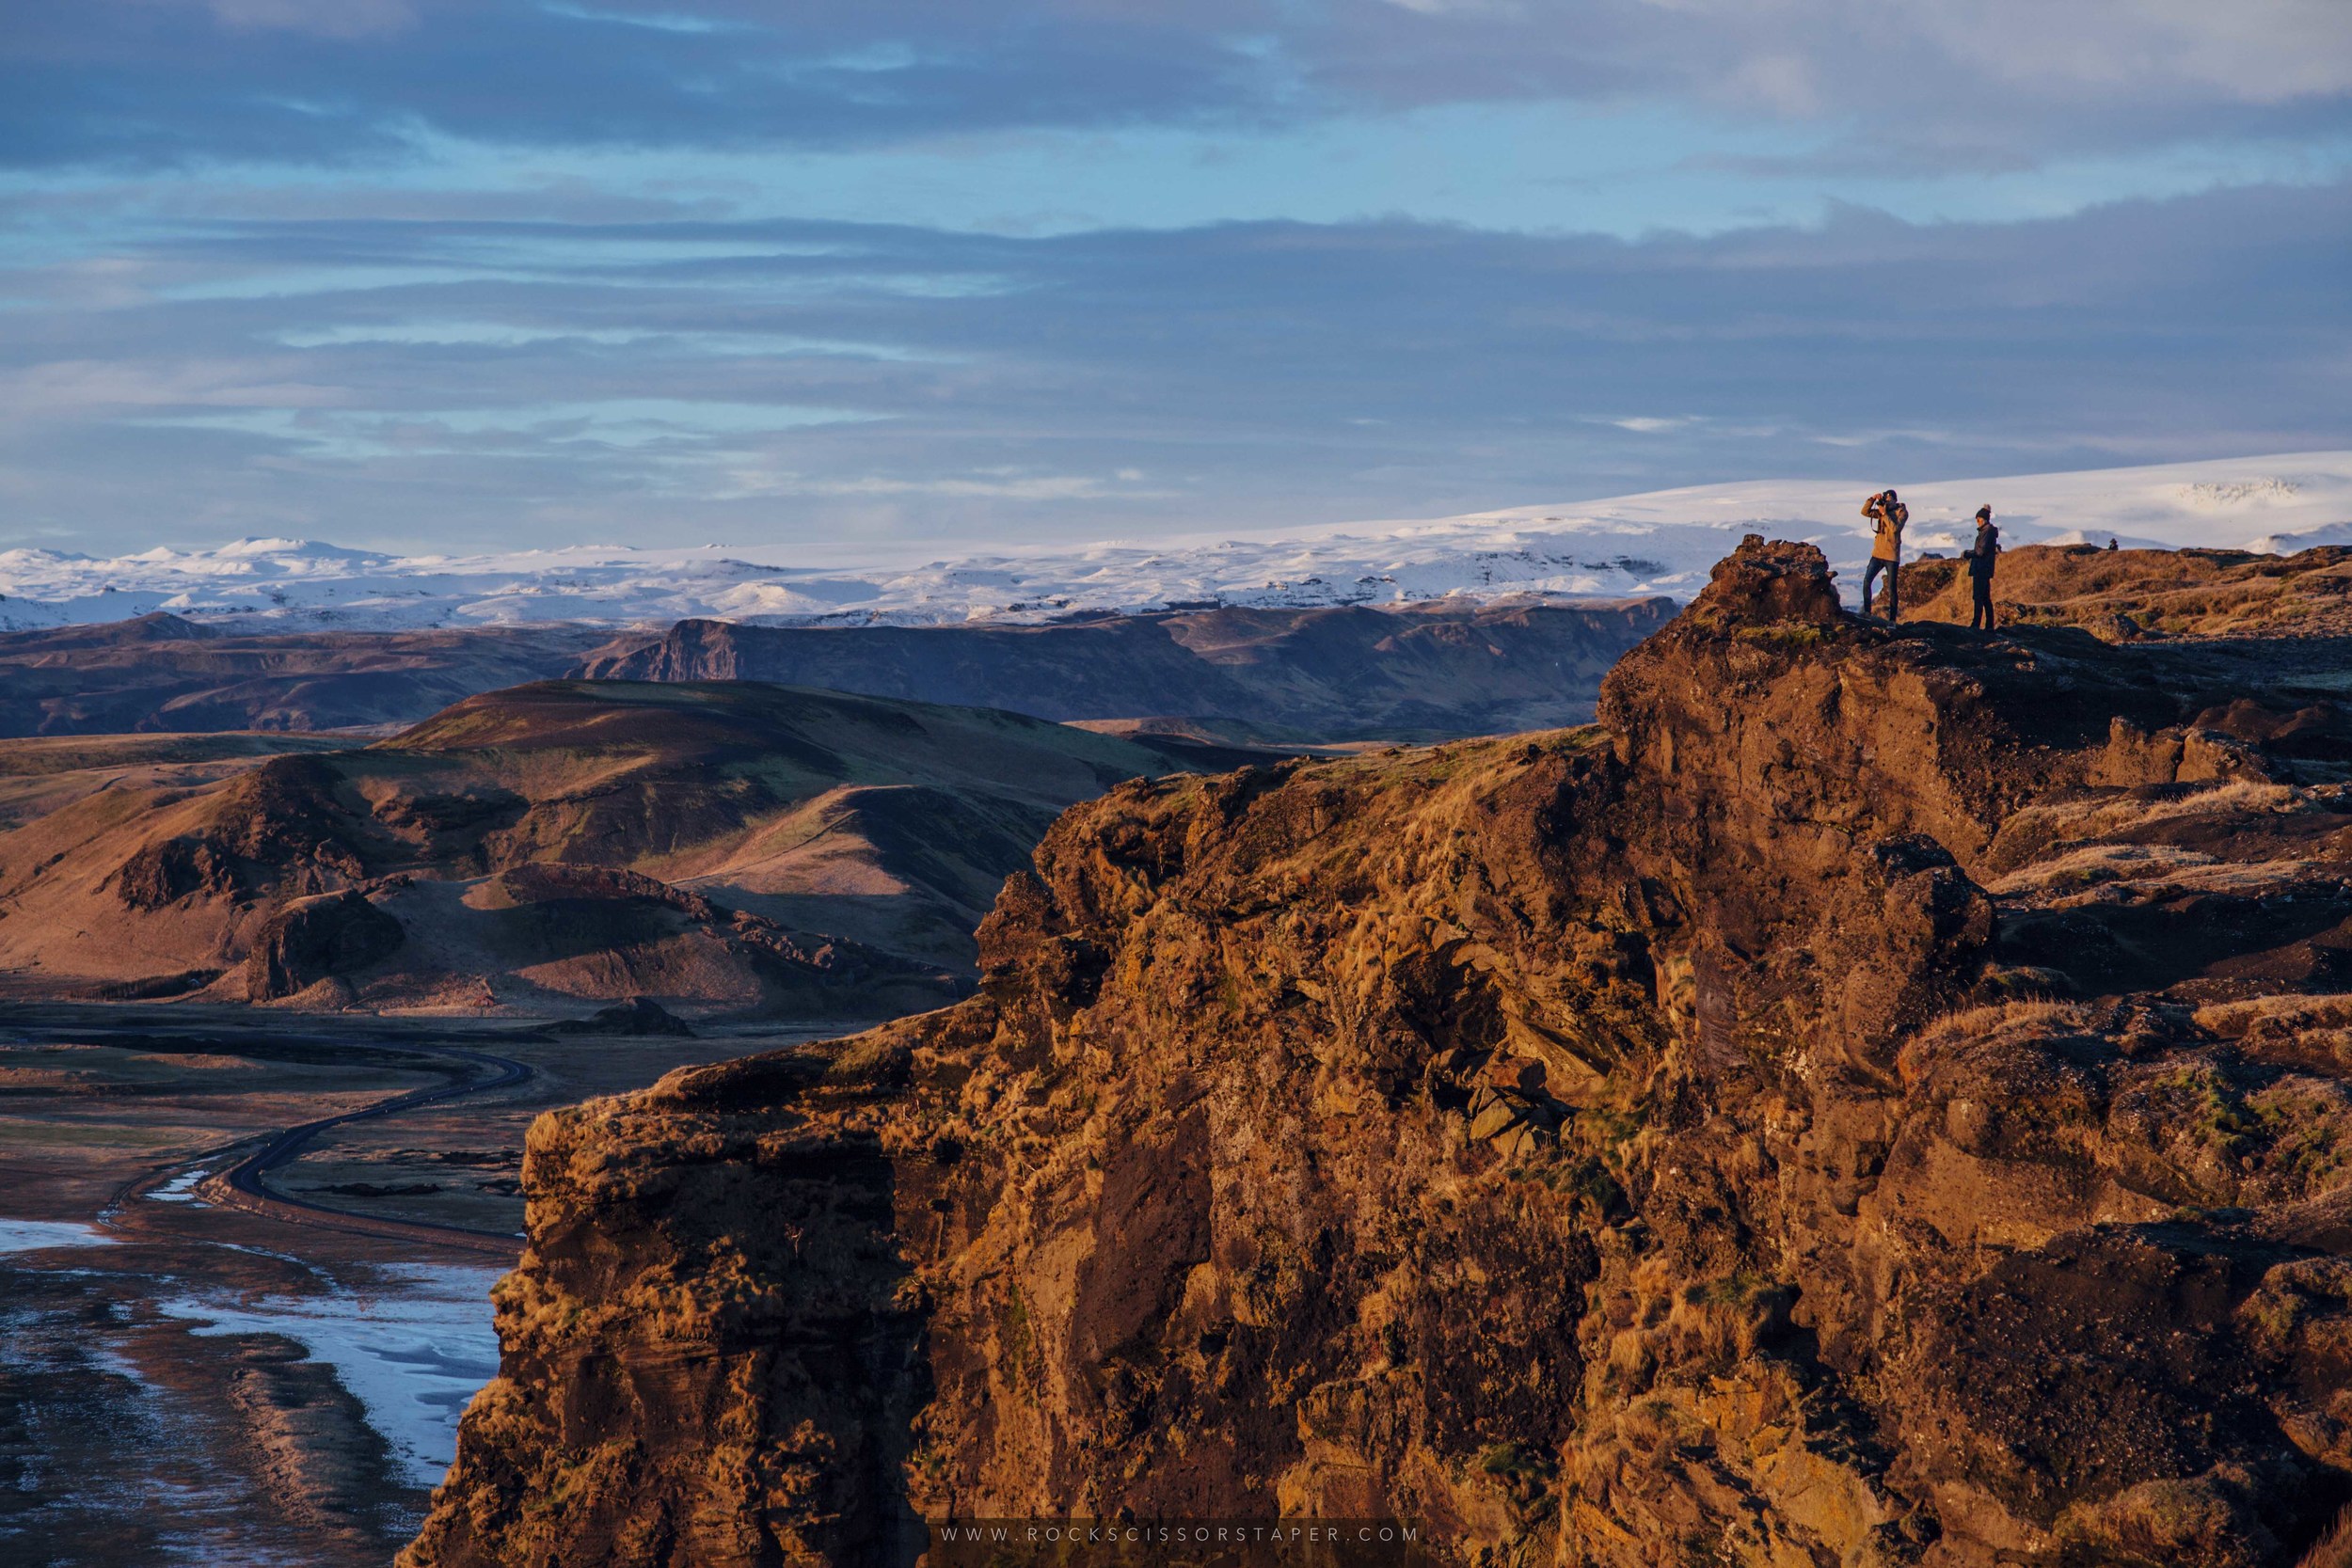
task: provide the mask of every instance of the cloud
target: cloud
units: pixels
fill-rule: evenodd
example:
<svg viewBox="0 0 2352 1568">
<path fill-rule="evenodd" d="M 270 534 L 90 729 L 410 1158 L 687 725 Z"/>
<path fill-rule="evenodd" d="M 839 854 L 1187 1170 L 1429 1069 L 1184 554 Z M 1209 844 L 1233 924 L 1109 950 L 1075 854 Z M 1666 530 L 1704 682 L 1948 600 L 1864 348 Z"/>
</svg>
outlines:
<svg viewBox="0 0 2352 1568">
<path fill-rule="evenodd" d="M 1669 104 L 1692 112 L 1814 126 L 1858 146 L 1898 149 L 1923 168 L 2179 144 L 2201 137 L 2307 134 L 2316 121 L 2342 133 L 2352 90 L 2352 33 L 2336 0 L 1344 0 L 1306 8 L 1276 0 L 1205 0 L 1182 8 L 1023 0 L 1008 8 L 933 0 L 782 8 L 750 0 L 593 6 L 525 0 L 89 0 L 71 6 L 17 7 L 0 55 L 0 155 L 27 167 L 100 161 L 172 166 L 209 157 L 327 163 L 417 154 L 421 136 L 526 147 L 845 148 L 1026 130 L 1117 132 L 1150 125 L 1258 129 L 1438 105 L 1530 102 Z"/>
<path fill-rule="evenodd" d="M 978 541 L 1439 514 L 1759 475 L 1929 478 L 2341 446 L 2352 396 L 2352 311 L 2341 266 L 2352 245 L 2352 183 L 2220 191 L 2024 223 L 1915 225 L 1850 207 L 1818 226 L 1766 226 L 1706 237 L 1507 234 L 1409 222 L 1232 225 L 1025 238 L 809 221 L 286 217 L 183 223 L 130 245 L 118 291 L 7 315 L 0 346 L 0 480 L 12 538 L 66 526 L 114 548 L 268 531 L 408 547 L 549 545 L 583 536 L 785 542 L 875 531 Z M 24 266 L 0 293 L 56 298 L 69 260 Z"/>
<path fill-rule="evenodd" d="M 203 0 L 207 8 L 218 22 L 230 29 L 281 29 L 330 39 L 350 40 L 398 32 L 416 22 L 416 13 L 405 0 Z"/>
</svg>

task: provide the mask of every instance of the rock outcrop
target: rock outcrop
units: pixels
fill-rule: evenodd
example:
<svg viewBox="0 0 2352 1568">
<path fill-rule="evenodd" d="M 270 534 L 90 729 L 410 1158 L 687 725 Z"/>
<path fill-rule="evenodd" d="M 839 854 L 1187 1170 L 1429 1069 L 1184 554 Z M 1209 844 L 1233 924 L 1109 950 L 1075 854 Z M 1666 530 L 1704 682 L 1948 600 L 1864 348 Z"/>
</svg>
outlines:
<svg viewBox="0 0 2352 1568">
<path fill-rule="evenodd" d="M 397 919 L 378 909 L 358 891 L 346 891 L 291 902 L 268 920 L 257 934 L 240 973 L 246 1000 L 259 1003 L 295 996 L 322 980 L 345 976 L 390 956 L 405 941 L 405 933 Z"/>
<path fill-rule="evenodd" d="M 2324 763 L 2198 725 L 2210 694 L 2160 655 L 2059 628 L 1993 638 L 1842 615 L 1817 551 L 1750 539 L 1691 610 L 1612 673 L 1591 728 L 1128 785 L 1064 816 L 987 920 L 977 996 L 847 1041 L 674 1074 L 652 1090 L 543 1117 L 526 1157 L 531 1247 L 496 1294 L 503 1354 L 407 1566 L 907 1562 L 928 1520 L 979 1517 L 1410 1517 L 1464 1564 L 2291 1564 L 2352 1493 L 2352 799 Z M 2245 690 L 2264 713 L 2300 712 L 2311 692 Z"/>
<path fill-rule="evenodd" d="M 583 1019 L 564 1020 L 550 1026 L 548 1032 L 557 1035 L 691 1037 L 693 1034 L 691 1027 L 647 997 L 638 996 L 601 1009 Z"/>
</svg>

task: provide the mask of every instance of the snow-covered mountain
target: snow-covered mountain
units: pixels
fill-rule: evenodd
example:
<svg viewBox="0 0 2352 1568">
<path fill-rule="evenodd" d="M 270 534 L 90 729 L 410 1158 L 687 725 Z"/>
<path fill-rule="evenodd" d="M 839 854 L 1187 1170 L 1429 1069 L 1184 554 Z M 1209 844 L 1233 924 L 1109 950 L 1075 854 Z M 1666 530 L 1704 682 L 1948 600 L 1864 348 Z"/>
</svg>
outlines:
<svg viewBox="0 0 2352 1568">
<path fill-rule="evenodd" d="M 1859 509 L 1873 482 L 1756 481 L 1411 522 L 1383 522 L 1137 543 L 1047 546 L 938 560 L 884 545 L 660 547 L 598 546 L 476 556 L 403 556 L 279 538 L 106 558 L 27 547 L 0 551 L 0 630 L 108 621 L 161 610 L 197 618 L 364 629 L 565 621 L 632 626 L 698 616 L 770 624 L 902 624 L 1042 619 L 1080 610 L 1152 610 L 1182 603 L 1288 606 L 1513 594 L 1688 597 L 1747 531 L 1816 541 L 1841 568 L 1859 568 L 1869 541 Z M 1963 548 L 1976 507 L 1992 503 L 2009 544 L 2082 541 L 2287 551 L 2316 544 L 2352 544 L 2352 451 L 1932 483 L 1907 488 L 1913 554 Z"/>
</svg>

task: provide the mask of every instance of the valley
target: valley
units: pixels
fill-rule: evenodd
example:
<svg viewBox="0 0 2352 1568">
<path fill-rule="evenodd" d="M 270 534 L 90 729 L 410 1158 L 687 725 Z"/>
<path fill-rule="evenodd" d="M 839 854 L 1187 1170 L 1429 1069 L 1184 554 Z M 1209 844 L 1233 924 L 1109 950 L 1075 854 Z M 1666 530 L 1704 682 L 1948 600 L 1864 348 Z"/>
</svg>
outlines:
<svg viewBox="0 0 2352 1568">
<path fill-rule="evenodd" d="M 8 1011 L 0 1062 L 0 1560 L 32 1568 L 142 1568 L 161 1562 L 380 1566 L 413 1531 L 453 1448 L 456 1414 L 496 1368 L 488 1290 L 520 1252 L 522 1137 L 532 1117 L 552 1107 L 644 1085 L 670 1068 L 774 1048 L 799 1037 L 769 1028 L 703 1036 L 588 1035 L 435 1022 L 258 1019 L 242 1009 L 14 1006 Z M 284 1129 L 426 1095 L 448 1097 L 322 1130 L 238 1190 Z"/>
</svg>

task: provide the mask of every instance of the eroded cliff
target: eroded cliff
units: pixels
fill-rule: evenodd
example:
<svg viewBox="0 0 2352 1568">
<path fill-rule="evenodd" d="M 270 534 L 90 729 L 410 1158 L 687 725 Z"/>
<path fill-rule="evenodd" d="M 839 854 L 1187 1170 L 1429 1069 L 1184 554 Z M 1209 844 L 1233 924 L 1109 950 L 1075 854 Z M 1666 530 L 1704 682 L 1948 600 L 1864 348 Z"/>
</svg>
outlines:
<svg viewBox="0 0 2352 1568">
<path fill-rule="evenodd" d="M 2328 768 L 2192 721 L 2213 697 L 2156 657 L 2063 629 L 1989 639 L 1844 616 L 1817 551 L 1751 540 L 1692 609 L 1610 676 L 1596 727 L 1352 760 L 1130 784 L 1065 816 L 983 927 L 984 987 L 971 1001 L 832 1046 L 673 1075 L 654 1090 L 544 1117 L 527 1157 L 532 1248 L 498 1292 L 503 1370 L 467 1415 L 458 1460 L 407 1565 L 911 1561 L 924 1519 L 984 1516 L 1411 1516 L 1460 1561 L 1592 1563 L 2289 1563 L 2352 1493 L 2352 801 Z M 2337 726 L 2326 701 L 2290 691 L 2244 701 Z"/>
</svg>

